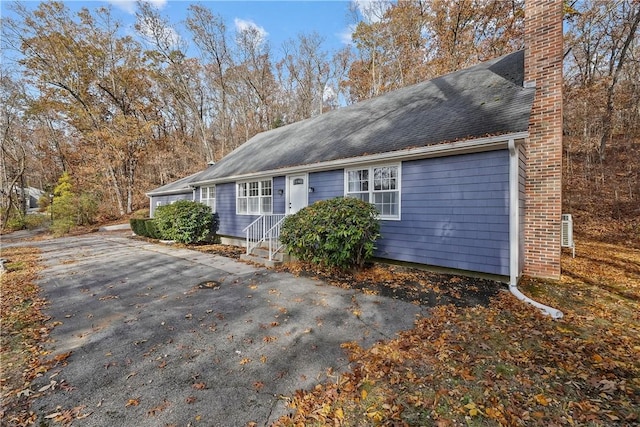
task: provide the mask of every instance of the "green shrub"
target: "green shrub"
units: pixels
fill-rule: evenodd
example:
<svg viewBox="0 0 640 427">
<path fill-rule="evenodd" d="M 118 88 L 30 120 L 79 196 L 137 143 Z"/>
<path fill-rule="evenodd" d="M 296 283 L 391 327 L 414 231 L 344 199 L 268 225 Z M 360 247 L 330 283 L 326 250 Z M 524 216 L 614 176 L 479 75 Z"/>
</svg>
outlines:
<svg viewBox="0 0 640 427">
<path fill-rule="evenodd" d="M 50 206 L 53 216 L 54 222 L 62 223 L 66 224 L 70 223 L 74 226 L 77 211 L 76 206 L 76 195 L 73 191 L 71 176 L 65 171 L 60 177 L 53 193 L 54 195 L 53 202 Z"/>
<path fill-rule="evenodd" d="M 286 218 L 282 226 L 280 237 L 281 242 L 287 246 L 288 252 L 302 260 L 333 267 L 346 268 L 357 267 L 361 268 L 367 260 L 372 257 L 375 249 L 375 241 L 380 236 L 376 210 L 372 204 L 353 198 L 341 198 L 319 201 Z"/>
<path fill-rule="evenodd" d="M 55 219 L 50 227 L 51 232 L 57 237 L 62 236 L 70 232 L 72 228 L 76 225 L 74 220 L 71 218 L 59 218 Z"/>
<path fill-rule="evenodd" d="M 130 225 L 132 230 L 136 235 L 141 236 L 148 237 L 154 239 L 161 239 L 163 238 L 157 227 L 154 219 L 148 218 L 130 218 Z"/>
<path fill-rule="evenodd" d="M 155 224 L 162 238 L 176 241 L 182 243 L 195 243 L 214 240 L 218 225 L 217 216 L 213 215 L 209 206 L 201 203 L 186 200 L 182 200 L 168 205 L 160 206 L 155 212 Z"/>
<path fill-rule="evenodd" d="M 39 214 L 28 214 L 24 220 L 25 224 L 24 225 L 27 229 L 32 230 L 39 228 L 45 225 L 49 221 L 49 217 L 47 215 Z"/>
<path fill-rule="evenodd" d="M 133 233 L 134 233 L 139 236 L 147 236 L 145 222 L 147 220 L 143 219 L 131 218 L 129 221 L 131 229 L 132 229 Z"/>
<path fill-rule="evenodd" d="M 160 239 L 163 237 L 157 227 L 156 223 L 154 219 L 146 219 L 145 221 L 144 219 L 145 232 L 147 237 L 155 239 Z"/>
<path fill-rule="evenodd" d="M 26 227 L 26 223 L 25 216 L 20 212 L 16 210 L 12 210 L 9 214 L 9 218 L 6 220 L 6 224 L 4 224 L 4 228 L 8 231 L 15 231 L 24 229 Z"/>
<path fill-rule="evenodd" d="M 13 209 L 9 214 L 9 218 L 6 223 L 5 228 L 8 231 L 15 231 L 25 229 L 30 230 L 34 230 L 38 228 L 42 227 L 49 221 L 49 217 L 45 215 L 35 213 L 24 215 L 19 211 Z"/>
<path fill-rule="evenodd" d="M 93 223 L 98 209 L 98 204 L 94 196 L 87 193 L 77 194 L 73 191 L 72 177 L 65 171 L 59 179 L 57 184 L 53 191 L 53 203 L 48 206 L 53 219 L 53 223 L 51 228 L 55 235 L 60 235 L 68 233 L 75 225 L 88 225 Z"/>
</svg>

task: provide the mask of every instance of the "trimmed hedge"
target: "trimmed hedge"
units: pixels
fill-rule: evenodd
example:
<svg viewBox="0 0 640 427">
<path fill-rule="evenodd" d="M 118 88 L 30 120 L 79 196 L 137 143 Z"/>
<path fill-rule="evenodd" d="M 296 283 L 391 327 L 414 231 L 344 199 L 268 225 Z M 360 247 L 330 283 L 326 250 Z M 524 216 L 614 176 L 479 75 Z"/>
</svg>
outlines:
<svg viewBox="0 0 640 427">
<path fill-rule="evenodd" d="M 346 198 L 340 197 L 328 200 L 319 201 L 286 218 L 282 226 L 280 237 L 281 242 L 286 245 L 288 251 L 299 259 L 331 267 L 348 268 L 355 267 L 362 268 L 367 260 L 372 257 L 375 249 L 375 242 L 380 235 L 379 231 L 380 227 L 377 218 L 378 213 L 372 204 L 353 198 Z"/>
<path fill-rule="evenodd" d="M 132 230 L 136 235 L 141 236 L 147 237 L 155 239 L 162 239 L 162 235 L 157 228 L 154 220 L 150 218 L 130 218 L 130 225 Z"/>
<path fill-rule="evenodd" d="M 139 236 L 146 236 L 146 231 L 144 223 L 150 219 L 145 219 L 131 218 L 129 221 L 131 229 L 132 229 L 133 233 L 134 233 Z"/>
<path fill-rule="evenodd" d="M 144 222 L 145 237 L 146 236 L 153 239 L 162 239 L 162 236 L 156 225 L 155 221 L 152 219 L 146 219 Z"/>
<path fill-rule="evenodd" d="M 171 204 L 158 207 L 156 211 L 154 220 L 156 228 L 163 239 L 173 240 L 180 243 L 196 243 L 215 240 L 215 236 L 218 229 L 218 219 L 217 215 L 212 214 L 210 207 L 202 203 L 184 200 L 181 200 Z"/>
</svg>

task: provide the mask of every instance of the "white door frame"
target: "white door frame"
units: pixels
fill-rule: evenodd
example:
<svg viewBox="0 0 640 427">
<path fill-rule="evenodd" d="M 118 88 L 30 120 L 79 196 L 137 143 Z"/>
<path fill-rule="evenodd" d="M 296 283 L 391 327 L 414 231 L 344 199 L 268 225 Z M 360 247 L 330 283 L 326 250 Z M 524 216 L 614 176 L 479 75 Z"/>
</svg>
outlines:
<svg viewBox="0 0 640 427">
<path fill-rule="evenodd" d="M 290 182 L 292 178 L 299 177 L 304 177 L 304 207 L 308 206 L 308 192 L 309 186 L 308 177 L 308 173 L 300 173 L 298 174 L 286 175 L 286 192 L 285 209 L 286 215 L 291 214 L 290 210 L 291 196 L 291 186 Z"/>
</svg>

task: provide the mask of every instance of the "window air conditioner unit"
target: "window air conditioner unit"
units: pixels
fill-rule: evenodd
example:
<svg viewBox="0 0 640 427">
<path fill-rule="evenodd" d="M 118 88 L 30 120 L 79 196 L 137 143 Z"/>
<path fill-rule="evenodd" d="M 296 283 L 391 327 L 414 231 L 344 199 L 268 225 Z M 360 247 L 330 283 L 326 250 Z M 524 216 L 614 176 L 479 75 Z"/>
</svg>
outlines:
<svg viewBox="0 0 640 427">
<path fill-rule="evenodd" d="M 573 249 L 572 250 L 572 256 L 575 257 L 575 244 L 573 238 L 573 223 L 571 214 L 562 214 L 561 219 L 561 246 Z"/>
</svg>

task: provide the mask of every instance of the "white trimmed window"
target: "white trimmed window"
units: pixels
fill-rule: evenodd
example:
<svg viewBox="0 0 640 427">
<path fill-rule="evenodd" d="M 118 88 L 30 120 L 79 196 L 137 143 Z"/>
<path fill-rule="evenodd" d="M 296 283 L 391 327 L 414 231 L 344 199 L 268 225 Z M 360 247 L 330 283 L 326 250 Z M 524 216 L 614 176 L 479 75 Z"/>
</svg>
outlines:
<svg viewBox="0 0 640 427">
<path fill-rule="evenodd" d="M 201 187 L 200 202 L 210 207 L 212 212 L 215 213 L 216 211 L 216 189 L 215 185 L 213 186 L 205 187 Z"/>
<path fill-rule="evenodd" d="M 380 219 L 400 219 L 400 170 L 399 165 L 386 165 L 384 166 L 373 166 L 364 168 L 345 170 L 345 179 L 346 183 L 345 194 L 348 197 L 354 197 L 373 204 L 380 214 Z"/>
<path fill-rule="evenodd" d="M 266 180 L 242 182 L 237 184 L 236 205 L 236 210 L 237 214 L 246 214 L 259 215 L 272 213 L 272 179 Z"/>
</svg>

